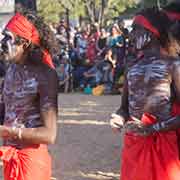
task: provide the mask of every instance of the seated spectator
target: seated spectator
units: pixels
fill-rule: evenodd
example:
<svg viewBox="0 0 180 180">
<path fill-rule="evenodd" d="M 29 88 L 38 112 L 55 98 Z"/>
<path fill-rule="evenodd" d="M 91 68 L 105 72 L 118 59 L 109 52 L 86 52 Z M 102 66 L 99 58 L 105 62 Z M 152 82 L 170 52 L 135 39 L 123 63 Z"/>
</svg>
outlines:
<svg viewBox="0 0 180 180">
<path fill-rule="evenodd" d="M 82 84 L 82 80 L 84 77 L 84 72 L 88 71 L 89 67 L 80 65 L 79 65 L 74 68 L 73 69 L 73 87 L 78 90 L 79 90 L 80 85 Z"/>
<path fill-rule="evenodd" d="M 96 64 L 82 75 L 84 75 L 84 77 L 81 81 L 81 85 L 80 83 L 81 88 L 83 88 L 87 86 L 87 85 L 91 87 L 95 87 L 103 84 L 105 87 L 105 93 L 110 93 L 112 89 L 113 81 L 113 69 L 112 58 L 110 58 L 110 54 L 111 50 L 108 50 L 104 59 L 104 60 L 96 62 Z"/>
<path fill-rule="evenodd" d="M 83 89 L 87 86 L 93 87 L 97 86 L 100 82 L 101 76 L 100 71 L 98 69 L 97 64 L 96 64 L 87 71 L 83 73 L 83 77 L 80 82 L 80 88 Z"/>
<path fill-rule="evenodd" d="M 69 89 L 70 77 L 69 72 L 69 68 L 70 68 L 68 63 L 63 63 L 57 68 L 57 72 L 59 81 L 59 85 L 60 91 L 67 93 Z"/>
<path fill-rule="evenodd" d="M 109 49 L 106 53 L 104 60 L 100 62 L 98 66 L 98 70 L 100 71 L 100 80 L 99 84 L 103 84 L 105 86 L 104 93 L 107 94 L 111 93 L 113 85 L 113 73 L 114 67 L 113 69 L 113 64 L 115 64 L 115 62 L 112 58 L 112 51 L 110 50 Z"/>
</svg>

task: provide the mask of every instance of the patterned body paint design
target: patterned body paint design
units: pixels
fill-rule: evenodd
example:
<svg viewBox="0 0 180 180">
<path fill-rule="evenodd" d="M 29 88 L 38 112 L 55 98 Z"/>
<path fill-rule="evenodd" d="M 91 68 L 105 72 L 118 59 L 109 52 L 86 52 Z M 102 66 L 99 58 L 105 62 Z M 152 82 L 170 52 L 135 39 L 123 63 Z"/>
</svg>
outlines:
<svg viewBox="0 0 180 180">
<path fill-rule="evenodd" d="M 3 32 L 4 37 L 1 41 L 1 45 L 2 51 L 5 55 L 6 59 L 11 60 L 14 56 L 15 58 L 16 52 L 16 47 L 15 38 L 13 34 L 9 31 L 7 31 L 7 30 Z"/>
<path fill-rule="evenodd" d="M 166 120 L 172 117 L 171 115 L 172 101 L 172 91 L 171 87 L 172 83 L 172 79 L 171 75 L 172 73 L 172 69 L 175 63 L 180 63 L 180 62 L 171 60 L 163 60 L 153 57 L 149 58 L 145 58 L 140 61 L 129 70 L 127 78 L 128 82 L 128 89 L 129 95 L 128 99 L 129 103 L 129 114 L 140 119 L 143 113 L 147 112 L 157 117 L 161 121 Z"/>
<path fill-rule="evenodd" d="M 11 64 L 6 74 L 4 82 L 4 86 L 2 96 L 2 100 L 5 104 L 5 120 L 4 125 L 11 127 L 20 127 L 33 128 L 43 126 L 43 122 L 40 117 L 40 111 L 46 111 L 49 107 L 53 107 L 57 108 L 57 102 L 56 95 L 52 96 L 51 90 L 48 83 L 50 81 L 49 77 L 45 76 L 43 71 L 42 73 L 42 69 L 29 65 L 28 66 L 24 65 Z M 17 145 L 18 147 L 19 143 L 12 141 L 8 141 L 4 144 Z M 57 93 L 53 90 L 52 88 L 52 92 Z"/>
</svg>

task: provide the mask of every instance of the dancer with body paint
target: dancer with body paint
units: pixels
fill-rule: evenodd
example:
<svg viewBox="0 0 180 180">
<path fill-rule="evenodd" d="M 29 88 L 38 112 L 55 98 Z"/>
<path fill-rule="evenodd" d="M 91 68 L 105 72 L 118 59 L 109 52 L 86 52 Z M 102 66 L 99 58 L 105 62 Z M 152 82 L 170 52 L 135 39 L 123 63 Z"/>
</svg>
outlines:
<svg viewBox="0 0 180 180">
<path fill-rule="evenodd" d="M 1 113 L 3 113 L 3 109 L 5 109 L 3 125 L 0 128 L 0 135 L 3 139 L 3 145 L 0 149 L 0 156 L 3 161 L 4 171 L 4 180 L 30 180 L 34 178 L 38 180 L 50 180 L 51 174 L 51 158 L 47 149 L 47 144 L 52 144 L 55 142 L 56 134 L 57 106 L 58 84 L 56 72 L 53 65 L 50 53 L 53 53 L 54 38 L 48 26 L 43 21 L 43 20 L 30 12 L 23 11 L 20 13 L 16 13 L 8 23 L 3 33 L 2 46 L 6 58 L 10 60 L 10 64 L 5 77 L 0 107 Z"/>
<path fill-rule="evenodd" d="M 180 117 L 172 115 L 173 98 L 175 97 L 180 103 L 180 63 L 178 59 L 179 57 L 179 43 L 174 34 L 175 30 L 179 29 L 178 27 L 174 28 L 175 27 L 165 14 L 154 8 L 152 9 L 147 9 L 137 14 L 134 19 L 132 39 L 137 50 L 143 50 L 145 56 L 129 68 L 127 74 L 122 99 L 122 103 L 120 108 L 111 120 L 111 126 L 115 128 L 125 128 L 124 144 L 122 154 L 121 180 L 150 180 L 178 180 L 180 176 L 180 167 L 179 154 L 176 129 L 180 127 Z"/>
</svg>

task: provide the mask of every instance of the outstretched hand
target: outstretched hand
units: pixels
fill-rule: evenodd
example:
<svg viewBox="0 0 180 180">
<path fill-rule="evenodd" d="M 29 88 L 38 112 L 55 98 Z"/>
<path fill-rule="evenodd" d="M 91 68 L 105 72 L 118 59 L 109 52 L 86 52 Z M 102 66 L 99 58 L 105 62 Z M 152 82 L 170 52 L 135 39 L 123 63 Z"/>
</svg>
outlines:
<svg viewBox="0 0 180 180">
<path fill-rule="evenodd" d="M 116 114 L 113 113 L 111 116 L 110 122 L 111 128 L 115 131 L 119 131 L 120 133 L 124 125 L 124 119 L 120 116 Z"/>
</svg>

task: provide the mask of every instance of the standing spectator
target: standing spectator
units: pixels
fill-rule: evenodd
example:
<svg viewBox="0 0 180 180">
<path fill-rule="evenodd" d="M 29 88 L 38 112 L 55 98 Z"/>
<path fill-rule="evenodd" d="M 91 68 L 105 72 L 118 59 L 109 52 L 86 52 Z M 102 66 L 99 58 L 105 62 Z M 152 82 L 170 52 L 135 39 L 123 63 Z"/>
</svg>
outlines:
<svg viewBox="0 0 180 180">
<path fill-rule="evenodd" d="M 76 46 L 77 52 L 79 56 L 79 58 L 84 58 L 85 60 L 85 56 L 87 47 L 87 37 L 88 39 L 86 32 L 83 30 L 81 33 L 81 34 L 77 40 L 77 45 Z"/>
<path fill-rule="evenodd" d="M 88 44 L 87 49 L 86 56 L 90 62 L 90 64 L 93 64 L 96 58 L 97 52 L 96 47 L 96 43 L 99 37 L 99 29 L 98 24 L 93 24 L 95 25 L 91 25 L 91 32 L 88 39 Z"/>
<path fill-rule="evenodd" d="M 108 44 L 109 48 L 112 48 L 113 56 L 116 60 L 115 77 L 115 81 L 117 81 L 120 76 L 121 75 L 123 74 L 124 66 L 125 50 L 125 39 L 123 35 L 123 32 L 120 30 L 118 25 L 116 24 L 114 24 L 111 31 L 111 36 L 109 37 Z"/>
<path fill-rule="evenodd" d="M 96 43 L 96 49 L 98 53 L 96 54 L 99 56 L 103 57 L 105 54 L 105 50 L 107 46 L 107 34 L 105 29 L 103 27 L 100 31 L 100 35 Z"/>
<path fill-rule="evenodd" d="M 75 26 L 75 31 L 74 40 L 73 45 L 74 43 L 74 48 L 78 47 L 77 46 L 77 42 L 81 34 L 81 29 L 78 25 L 76 28 Z"/>
</svg>

